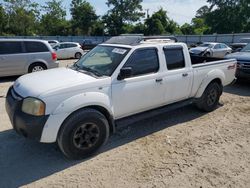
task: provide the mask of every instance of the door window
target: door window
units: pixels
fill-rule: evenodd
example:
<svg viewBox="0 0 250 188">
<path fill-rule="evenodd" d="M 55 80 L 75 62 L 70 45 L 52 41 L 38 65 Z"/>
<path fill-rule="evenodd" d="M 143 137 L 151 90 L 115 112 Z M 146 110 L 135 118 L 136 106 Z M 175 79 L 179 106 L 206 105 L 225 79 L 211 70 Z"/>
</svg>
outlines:
<svg viewBox="0 0 250 188">
<path fill-rule="evenodd" d="M 41 42 L 24 42 L 26 50 L 26 52 L 30 53 L 43 52 L 47 52 L 49 51 L 46 45 Z"/>
<path fill-rule="evenodd" d="M 159 69 L 159 61 L 157 51 L 157 49 L 151 48 L 149 49 L 141 49 L 134 52 L 134 54 L 133 54 L 125 65 L 124 67 L 131 67 L 132 69 L 132 76 L 138 76 L 152 73 L 156 73 Z"/>
<path fill-rule="evenodd" d="M 172 70 L 181 69 L 185 67 L 185 61 L 183 53 L 183 48 L 181 47 L 165 47 L 164 50 L 165 57 L 167 65 L 168 70 Z"/>
<path fill-rule="evenodd" d="M 220 49 L 221 47 L 221 45 L 220 44 L 216 44 L 214 47 L 214 49 Z"/>
<path fill-rule="evenodd" d="M 9 41 L 11 42 L 0 42 L 0 54 L 14 54 L 23 53 L 22 44 L 22 42 L 15 42 Z"/>
</svg>

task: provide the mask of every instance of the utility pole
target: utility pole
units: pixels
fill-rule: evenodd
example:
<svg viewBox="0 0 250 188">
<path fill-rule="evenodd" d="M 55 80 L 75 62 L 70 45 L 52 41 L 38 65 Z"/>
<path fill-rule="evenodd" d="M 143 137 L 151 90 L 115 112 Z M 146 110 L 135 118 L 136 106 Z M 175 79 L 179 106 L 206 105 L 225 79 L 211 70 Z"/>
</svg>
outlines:
<svg viewBox="0 0 250 188">
<path fill-rule="evenodd" d="M 149 10 L 151 9 L 145 9 L 146 11 L 146 17 L 148 20 L 149 16 Z"/>
</svg>

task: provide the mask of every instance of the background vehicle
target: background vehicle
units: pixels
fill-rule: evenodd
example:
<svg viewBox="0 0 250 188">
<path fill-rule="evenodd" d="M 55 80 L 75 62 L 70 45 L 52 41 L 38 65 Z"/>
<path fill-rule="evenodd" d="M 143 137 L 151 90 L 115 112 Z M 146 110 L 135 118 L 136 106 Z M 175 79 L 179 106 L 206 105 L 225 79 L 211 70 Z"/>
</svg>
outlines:
<svg viewBox="0 0 250 188">
<path fill-rule="evenodd" d="M 228 59 L 236 59 L 237 61 L 237 69 L 236 76 L 239 78 L 246 78 L 250 79 L 250 42 L 248 45 L 243 48 L 240 52 L 233 53 L 226 56 L 225 58 Z"/>
<path fill-rule="evenodd" d="M 57 54 L 58 59 L 66 59 L 73 58 L 80 59 L 83 54 L 85 53 L 82 49 L 80 44 L 79 43 L 69 42 L 62 42 L 64 43 L 60 43 L 54 46 L 53 49 L 55 49 L 55 50 Z"/>
<path fill-rule="evenodd" d="M 81 45 L 82 49 L 85 50 L 90 50 L 97 46 L 97 44 L 93 43 L 92 40 L 84 40 L 82 44 Z"/>
<path fill-rule="evenodd" d="M 171 40 L 156 39 L 143 37 L 115 37 L 93 49 L 82 58 L 71 68 L 62 68 L 24 76 L 18 79 L 8 92 L 6 100 L 6 109 L 15 130 L 22 135 L 47 143 L 57 142 L 62 152 L 69 158 L 80 159 L 93 154 L 106 142 L 110 134 L 115 131 L 115 125 L 117 121 L 150 110 L 169 105 L 173 108 L 195 103 L 199 109 L 209 112 L 216 108 L 224 87 L 235 80 L 236 60 L 224 60 L 212 61 L 213 58 L 197 57 L 190 57 L 186 43 L 175 43 Z M 17 118 L 23 121 L 16 122 Z"/>
<path fill-rule="evenodd" d="M 48 42 L 52 47 L 59 43 L 59 41 L 55 40 L 49 40 Z"/>
<path fill-rule="evenodd" d="M 58 67 L 59 65 L 57 61 L 57 56 L 50 45 L 49 45 L 47 41 L 40 40 L 26 39 L 0 39 L 0 77 L 7 76 L 20 75 L 24 74 L 43 70 Z"/>
<path fill-rule="evenodd" d="M 234 43 L 229 46 L 232 48 L 233 52 L 238 52 L 244 48 L 249 42 L 250 44 L 250 38 L 241 38 L 239 43 Z"/>
<path fill-rule="evenodd" d="M 209 57 L 213 57 L 222 58 L 226 55 L 231 53 L 232 51 L 232 49 L 225 44 L 221 43 L 213 43 L 207 42 L 197 46 L 199 47 L 192 48 L 189 50 L 191 55 L 195 55 Z"/>
</svg>

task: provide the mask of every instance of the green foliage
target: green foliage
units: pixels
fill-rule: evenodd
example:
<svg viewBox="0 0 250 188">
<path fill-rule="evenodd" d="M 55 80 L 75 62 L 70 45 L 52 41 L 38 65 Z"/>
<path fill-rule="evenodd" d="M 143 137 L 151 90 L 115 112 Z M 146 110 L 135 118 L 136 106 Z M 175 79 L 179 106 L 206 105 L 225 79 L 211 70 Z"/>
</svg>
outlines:
<svg viewBox="0 0 250 188">
<path fill-rule="evenodd" d="M 40 24 L 40 30 L 42 35 L 67 35 L 70 31 L 70 24 L 66 19 L 66 11 L 62 6 L 62 1 L 60 0 L 54 0 L 46 2 L 46 5 L 42 7 L 45 13 L 46 14 L 42 15 L 41 21 Z"/>
<path fill-rule="evenodd" d="M 107 29 L 110 35 L 118 35 L 126 32 L 128 25 L 126 25 L 140 20 L 144 15 L 142 11 L 142 5 L 141 7 L 142 0 L 107 0 L 107 4 L 110 9 L 107 14 L 103 16 L 104 23 L 106 23 L 107 27 Z"/>
<path fill-rule="evenodd" d="M 38 8 L 38 4 L 37 3 L 33 3 L 29 0 L 4 0 L 6 9 L 6 15 L 7 19 L 6 32 L 10 34 L 19 35 L 34 35 L 37 31 L 37 25 L 39 14 Z"/>
<path fill-rule="evenodd" d="M 98 18 L 93 7 L 89 2 L 81 0 L 72 0 L 71 7 L 70 12 L 71 10 L 72 20 L 72 24 L 74 32 L 74 34 L 78 35 L 82 34 L 85 35 L 90 35 L 92 30 L 98 29 L 93 26 L 96 22 Z"/>
<path fill-rule="evenodd" d="M 167 16 L 167 11 L 163 10 L 163 8 L 161 8 L 150 17 L 145 20 L 146 30 L 146 34 L 149 35 L 156 35 L 167 34 L 171 34 L 180 33 L 180 30 L 178 24 L 172 20 Z"/>
<path fill-rule="evenodd" d="M 223 0 L 207 0 L 207 2 L 211 4 L 210 11 L 205 14 L 205 21 L 207 25 L 211 27 L 211 33 L 234 33 L 245 32 L 249 32 L 249 28 L 250 20 L 249 21 L 250 13 L 250 4 L 249 0 L 229 0 L 231 1 Z"/>
<path fill-rule="evenodd" d="M 0 5 L 0 35 L 4 35 L 6 31 L 7 20 L 7 16 L 4 9 L 2 5 Z"/>
</svg>

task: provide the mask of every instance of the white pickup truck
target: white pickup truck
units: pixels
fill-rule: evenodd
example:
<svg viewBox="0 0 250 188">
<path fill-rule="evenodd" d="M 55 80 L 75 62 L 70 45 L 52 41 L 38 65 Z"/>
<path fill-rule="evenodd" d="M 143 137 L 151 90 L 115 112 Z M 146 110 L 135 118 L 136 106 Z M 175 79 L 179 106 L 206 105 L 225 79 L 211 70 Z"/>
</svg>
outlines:
<svg viewBox="0 0 250 188">
<path fill-rule="evenodd" d="M 221 60 L 211 61 L 211 58 L 194 57 L 190 58 L 187 46 L 183 43 L 177 43 L 170 39 L 156 38 L 150 38 L 139 36 L 119 36 L 111 39 L 93 49 L 71 67 L 54 69 L 30 74 L 20 77 L 9 90 L 6 99 L 6 109 L 14 129 L 23 136 L 37 140 L 44 143 L 50 143 L 57 142 L 62 152 L 68 157 L 74 159 L 82 159 L 95 153 L 107 140 L 115 130 L 117 120 L 161 107 L 177 104 L 195 103 L 199 109 L 209 112 L 216 109 L 218 102 L 223 91 L 223 87 L 235 81 L 236 60 Z"/>
</svg>

